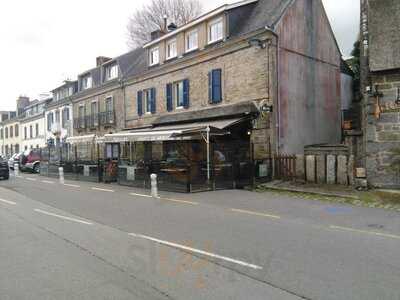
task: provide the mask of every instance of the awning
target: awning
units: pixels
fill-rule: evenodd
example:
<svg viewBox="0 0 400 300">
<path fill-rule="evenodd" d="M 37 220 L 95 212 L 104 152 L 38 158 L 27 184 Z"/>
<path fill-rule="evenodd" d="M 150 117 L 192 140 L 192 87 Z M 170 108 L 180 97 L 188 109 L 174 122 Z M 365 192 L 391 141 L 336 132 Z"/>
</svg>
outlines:
<svg viewBox="0 0 400 300">
<path fill-rule="evenodd" d="M 163 126 L 156 127 L 148 129 L 144 129 L 104 135 L 104 142 L 116 142 L 114 143 L 123 142 L 132 142 L 136 141 L 140 142 L 147 141 L 157 141 L 180 140 L 189 140 L 202 138 L 202 134 L 209 130 L 210 136 L 223 135 L 231 134 L 227 129 L 227 128 L 243 121 L 249 118 L 237 118 L 231 119 L 213 121 L 203 122 L 198 122 L 186 124 Z"/>
<path fill-rule="evenodd" d="M 74 144 L 90 143 L 94 143 L 96 138 L 96 135 L 94 134 L 90 135 L 78 136 L 71 137 L 68 137 L 66 140 L 67 143 Z"/>
</svg>

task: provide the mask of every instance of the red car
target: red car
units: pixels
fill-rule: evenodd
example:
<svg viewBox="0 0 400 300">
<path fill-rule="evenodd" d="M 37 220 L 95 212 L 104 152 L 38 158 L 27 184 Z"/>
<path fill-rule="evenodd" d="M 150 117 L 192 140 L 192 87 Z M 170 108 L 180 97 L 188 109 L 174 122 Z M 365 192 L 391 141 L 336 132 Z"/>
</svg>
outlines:
<svg viewBox="0 0 400 300">
<path fill-rule="evenodd" d="M 41 158 L 40 151 L 39 149 L 30 149 L 32 150 L 27 150 L 23 152 L 23 153 L 20 157 L 20 167 L 21 171 L 28 171 L 36 173 L 40 173 L 40 162 Z"/>
</svg>

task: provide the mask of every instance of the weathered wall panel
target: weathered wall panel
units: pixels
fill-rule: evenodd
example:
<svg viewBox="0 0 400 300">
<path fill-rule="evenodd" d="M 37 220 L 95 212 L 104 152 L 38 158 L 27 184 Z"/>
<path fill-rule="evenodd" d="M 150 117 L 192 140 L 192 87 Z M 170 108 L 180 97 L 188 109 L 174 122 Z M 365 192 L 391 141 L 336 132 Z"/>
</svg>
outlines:
<svg viewBox="0 0 400 300">
<path fill-rule="evenodd" d="M 341 138 L 340 96 L 341 90 L 340 65 L 340 53 L 335 40 L 321 2 L 314 0 L 297 0 L 289 9 L 278 25 L 277 30 L 280 41 L 279 57 L 280 127 L 280 138 L 281 152 L 293 154 L 302 152 L 304 145 L 322 143 L 339 143 Z"/>
</svg>

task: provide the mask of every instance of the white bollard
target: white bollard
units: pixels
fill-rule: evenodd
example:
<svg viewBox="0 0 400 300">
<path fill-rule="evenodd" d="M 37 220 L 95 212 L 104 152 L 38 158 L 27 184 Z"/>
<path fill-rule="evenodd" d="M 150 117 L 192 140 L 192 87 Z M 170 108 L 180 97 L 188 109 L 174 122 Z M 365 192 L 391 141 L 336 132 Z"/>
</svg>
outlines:
<svg viewBox="0 0 400 300">
<path fill-rule="evenodd" d="M 151 196 L 154 198 L 158 198 L 158 193 L 157 180 L 157 176 L 156 174 L 152 174 L 150 175 L 151 181 Z"/>
<path fill-rule="evenodd" d="M 15 163 L 14 166 L 14 173 L 15 177 L 19 177 L 19 164 Z"/>
<path fill-rule="evenodd" d="M 64 172 L 63 167 L 59 167 L 59 178 L 60 184 L 64 184 L 65 180 L 64 182 Z"/>
</svg>

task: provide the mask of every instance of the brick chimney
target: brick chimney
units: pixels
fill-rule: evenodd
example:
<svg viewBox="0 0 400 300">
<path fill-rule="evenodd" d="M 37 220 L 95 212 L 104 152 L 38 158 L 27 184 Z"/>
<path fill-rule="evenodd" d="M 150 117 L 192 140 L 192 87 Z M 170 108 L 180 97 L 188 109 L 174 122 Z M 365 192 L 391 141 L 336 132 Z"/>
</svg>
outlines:
<svg viewBox="0 0 400 300">
<path fill-rule="evenodd" d="M 19 116 L 23 114 L 25 108 L 30 105 L 30 101 L 29 97 L 25 96 L 19 96 L 16 102 L 17 104 L 17 115 Z"/>
<path fill-rule="evenodd" d="M 112 58 L 107 57 L 103 56 L 100 56 L 96 58 L 96 66 L 99 66 L 107 62 L 108 60 L 109 62 Z"/>
<path fill-rule="evenodd" d="M 168 31 L 168 24 L 167 26 L 168 19 L 167 15 L 164 15 L 163 18 L 163 22 L 162 29 L 158 29 L 152 32 L 151 33 L 151 41 L 155 40 L 166 34 Z"/>
</svg>

